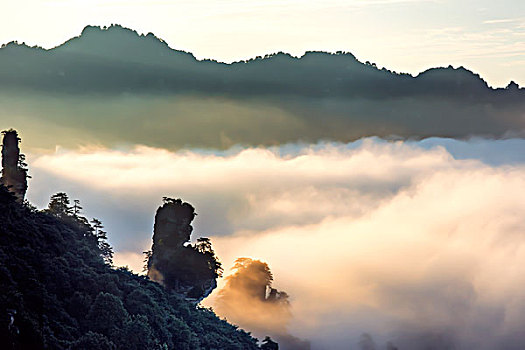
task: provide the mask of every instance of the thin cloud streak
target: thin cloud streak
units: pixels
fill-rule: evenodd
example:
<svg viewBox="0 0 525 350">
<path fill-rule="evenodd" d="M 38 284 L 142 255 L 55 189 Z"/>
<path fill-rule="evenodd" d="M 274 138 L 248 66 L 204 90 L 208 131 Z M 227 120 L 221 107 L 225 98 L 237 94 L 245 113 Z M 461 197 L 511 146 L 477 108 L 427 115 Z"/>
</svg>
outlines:
<svg viewBox="0 0 525 350">
<path fill-rule="evenodd" d="M 508 23 L 515 22 L 520 20 L 520 18 L 508 18 L 506 19 L 496 19 L 483 21 L 484 24 L 495 24 Z"/>
</svg>

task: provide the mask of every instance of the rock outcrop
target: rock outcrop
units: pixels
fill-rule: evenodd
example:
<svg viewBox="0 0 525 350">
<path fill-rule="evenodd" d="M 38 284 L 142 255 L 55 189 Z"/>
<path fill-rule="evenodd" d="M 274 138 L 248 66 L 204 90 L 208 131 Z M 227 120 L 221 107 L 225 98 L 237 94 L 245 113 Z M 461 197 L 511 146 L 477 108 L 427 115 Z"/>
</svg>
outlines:
<svg viewBox="0 0 525 350">
<path fill-rule="evenodd" d="M 14 193 L 19 202 L 23 202 L 27 188 L 27 169 L 25 169 L 24 156 L 20 153 L 19 144 L 20 139 L 19 139 L 17 131 L 12 129 L 7 131 L 3 131 L 2 156 L 2 175 L 0 179 L 0 183 L 7 187 L 10 191 Z"/>
<path fill-rule="evenodd" d="M 52 215 L 47 211 L 40 211 L 16 202 L 16 197 L 4 187 L 0 187 L 0 350 L 50 349 L 57 350 L 148 350 L 157 349 L 174 350 L 233 349 L 260 350 L 256 340 L 244 331 L 218 318 L 209 310 L 197 308 L 178 298 L 173 298 L 171 293 L 125 268 L 114 268 L 103 262 L 100 255 L 101 251 L 86 228 L 65 218 Z"/>
<path fill-rule="evenodd" d="M 191 224 L 196 215 L 194 208 L 188 203 L 184 203 L 179 199 L 164 198 L 165 204 L 158 209 L 155 218 L 152 250 L 148 260 L 148 277 L 162 284 L 168 289 L 174 291 L 187 300 L 196 303 L 208 296 L 217 285 L 216 280 L 222 270 L 221 266 L 212 249 L 210 241 L 206 238 L 200 238 L 195 245 L 188 244 L 193 228 Z"/>
</svg>

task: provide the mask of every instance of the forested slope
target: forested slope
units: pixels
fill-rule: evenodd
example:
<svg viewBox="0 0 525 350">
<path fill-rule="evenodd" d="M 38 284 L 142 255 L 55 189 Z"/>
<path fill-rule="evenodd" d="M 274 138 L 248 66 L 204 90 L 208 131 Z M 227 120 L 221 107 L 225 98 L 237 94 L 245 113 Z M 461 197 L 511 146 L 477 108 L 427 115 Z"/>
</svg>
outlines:
<svg viewBox="0 0 525 350">
<path fill-rule="evenodd" d="M 246 349 L 258 349 L 257 340 L 245 332 L 218 318 L 212 311 L 193 306 L 146 277 L 134 274 L 124 268 L 115 269 L 105 263 L 94 228 L 82 217 L 74 215 L 65 215 L 37 210 L 28 204 L 20 204 L 4 186 L 0 185 L 0 342 L 2 349 Z"/>
</svg>

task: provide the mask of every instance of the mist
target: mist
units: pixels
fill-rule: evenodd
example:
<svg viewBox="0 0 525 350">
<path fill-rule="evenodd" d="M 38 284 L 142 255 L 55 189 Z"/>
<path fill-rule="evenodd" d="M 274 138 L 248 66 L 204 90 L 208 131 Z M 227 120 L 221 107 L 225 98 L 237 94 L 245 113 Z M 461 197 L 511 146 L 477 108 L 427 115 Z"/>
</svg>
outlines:
<svg viewBox="0 0 525 350">
<path fill-rule="evenodd" d="M 430 347 L 438 349 L 518 349 L 525 341 L 522 330 L 525 325 L 525 296 L 520 286 L 525 282 L 525 215 L 525 161 L 523 157 L 524 140 L 493 141 L 480 139 L 465 141 L 438 139 L 388 142 L 373 137 L 350 143 L 291 144 L 266 148 L 235 147 L 224 151 L 183 150 L 175 152 L 163 149 L 139 146 L 116 149 L 89 147 L 79 150 L 60 149 L 50 154 L 28 153 L 31 176 L 28 198 L 42 208 L 50 195 L 60 190 L 82 200 L 87 215 L 101 218 L 116 251 L 115 264 L 127 264 L 140 272 L 143 252 L 151 243 L 153 216 L 163 196 L 179 197 L 196 207 L 195 235 L 211 237 L 214 248 L 228 274 L 237 257 L 245 257 L 266 262 L 273 273 L 273 288 L 288 293 L 289 309 L 279 320 L 289 334 L 310 341 L 312 349 L 383 349 L 396 347 L 409 350 Z M 222 279 L 218 289 L 204 303 L 216 307 L 229 279 Z M 258 315 L 252 319 L 235 321 L 250 330 Z"/>
<path fill-rule="evenodd" d="M 286 350 L 307 350 L 311 348 L 308 341 L 302 340 L 290 334 L 287 329 L 293 316 L 290 310 L 289 296 L 286 292 L 278 290 L 272 287 L 273 276 L 269 266 L 264 262 L 247 258 L 238 258 L 235 262 L 230 275 L 225 278 L 225 284 L 217 294 L 213 306 L 216 313 L 225 317 L 232 323 L 242 325 L 260 339 L 270 336 L 279 343 L 280 348 Z"/>
<path fill-rule="evenodd" d="M 377 67 L 374 63 L 360 61 L 351 53 L 306 52 L 301 58 L 279 53 L 227 64 L 209 60 L 198 61 L 191 53 L 172 49 L 162 40 L 151 34 L 141 35 L 132 30 L 115 25 L 108 28 L 87 26 L 80 35 L 53 49 L 31 48 L 23 44 L 11 43 L 0 48 L 0 127 L 21 129 L 30 136 L 28 144 L 31 148 L 53 150 L 57 143 L 70 149 L 95 144 L 110 148 L 140 144 L 174 150 L 189 148 L 228 149 L 235 145 L 253 146 L 271 146 L 302 142 L 313 143 L 329 140 L 345 143 L 372 136 L 393 139 L 420 139 L 428 137 L 444 137 L 468 139 L 473 136 L 501 139 L 525 135 L 524 101 L 525 89 L 510 81 L 506 88 L 492 89 L 481 76 L 465 67 L 438 67 L 429 69 L 414 76 Z"/>
</svg>

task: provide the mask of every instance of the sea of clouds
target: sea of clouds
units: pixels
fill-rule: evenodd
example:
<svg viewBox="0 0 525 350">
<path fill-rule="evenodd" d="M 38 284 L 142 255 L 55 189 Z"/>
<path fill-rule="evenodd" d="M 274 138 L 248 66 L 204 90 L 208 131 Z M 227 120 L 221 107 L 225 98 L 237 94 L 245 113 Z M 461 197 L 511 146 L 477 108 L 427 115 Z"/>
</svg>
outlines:
<svg viewBox="0 0 525 350">
<path fill-rule="evenodd" d="M 227 151 L 193 150 L 171 151 L 141 146 L 118 149 L 88 148 L 77 150 L 59 149 L 53 154 L 28 154 L 31 179 L 28 198 L 39 207 L 44 207 L 52 194 L 61 190 L 82 201 L 86 215 L 103 220 L 116 253 L 115 264 L 129 266 L 139 273 L 142 267 L 142 252 L 150 248 L 154 214 L 163 196 L 179 197 L 195 206 L 198 215 L 194 223 L 194 239 L 202 235 L 210 238 L 227 272 L 237 257 L 249 257 L 267 262 L 274 275 L 274 286 L 290 295 L 292 317 L 286 326 L 290 334 L 310 341 L 312 349 L 487 349 L 522 349 L 525 341 L 525 222 L 525 139 L 498 140 L 475 139 L 466 141 L 433 138 L 420 141 L 385 141 L 373 137 L 350 143 L 291 144 L 270 148 L 233 148 Z M 211 306 L 217 301 L 215 292 L 204 304 Z"/>
</svg>

